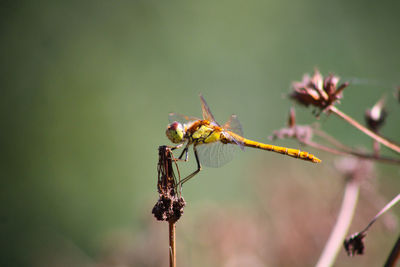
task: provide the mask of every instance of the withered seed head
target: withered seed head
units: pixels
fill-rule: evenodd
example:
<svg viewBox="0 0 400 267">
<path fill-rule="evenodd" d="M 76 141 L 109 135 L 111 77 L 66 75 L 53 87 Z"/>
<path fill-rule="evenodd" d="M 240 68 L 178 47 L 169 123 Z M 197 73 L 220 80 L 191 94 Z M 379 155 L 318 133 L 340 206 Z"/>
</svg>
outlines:
<svg viewBox="0 0 400 267">
<path fill-rule="evenodd" d="M 291 85 L 293 90 L 290 97 L 298 102 L 303 105 L 307 106 L 311 105 L 323 110 L 334 103 L 339 101 L 342 97 L 342 92 L 344 88 L 348 86 L 347 82 L 338 85 L 339 81 L 339 77 L 332 74 L 325 78 L 321 75 L 319 71 L 316 69 L 313 76 L 311 77 L 307 74 L 303 76 L 303 80 L 300 82 L 295 82 Z"/>
<path fill-rule="evenodd" d="M 353 235 L 346 239 L 345 240 L 343 246 L 344 244 L 345 249 L 349 256 L 353 256 L 359 254 L 357 255 L 362 255 L 364 252 L 364 248 L 365 248 L 363 240 L 364 236 L 365 238 L 365 233 L 361 232 Z"/>
<path fill-rule="evenodd" d="M 159 199 L 153 208 L 152 212 L 156 219 L 160 221 L 165 221 L 174 222 L 178 221 L 181 216 L 182 216 L 184 207 L 186 203 L 182 197 L 168 195 L 164 195 L 160 194 Z"/>
<path fill-rule="evenodd" d="M 365 119 L 367 124 L 370 129 L 376 132 L 382 127 L 387 116 L 387 113 L 384 107 L 385 103 L 385 97 L 382 97 L 371 109 L 367 109 L 365 113 Z"/>
</svg>

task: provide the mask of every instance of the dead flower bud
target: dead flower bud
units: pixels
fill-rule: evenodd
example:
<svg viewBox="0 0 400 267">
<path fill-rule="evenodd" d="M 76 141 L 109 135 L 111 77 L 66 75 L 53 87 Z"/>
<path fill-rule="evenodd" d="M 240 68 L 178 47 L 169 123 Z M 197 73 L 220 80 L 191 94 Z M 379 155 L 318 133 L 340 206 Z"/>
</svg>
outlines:
<svg viewBox="0 0 400 267">
<path fill-rule="evenodd" d="M 385 99 L 383 96 L 371 109 L 367 109 L 365 113 L 365 119 L 367 124 L 369 128 L 375 132 L 377 132 L 379 129 L 383 124 L 387 115 L 387 113 L 384 107 L 385 103 Z"/>
<path fill-rule="evenodd" d="M 364 244 L 363 239 L 366 235 L 365 233 L 361 232 L 353 235 L 346 239 L 345 238 L 344 245 L 343 243 L 345 249 L 349 256 L 353 256 L 359 254 L 357 255 L 362 255 L 364 252 L 364 248 L 365 248 Z"/>
<path fill-rule="evenodd" d="M 293 90 L 290 97 L 298 102 L 303 105 L 307 106 L 311 105 L 323 110 L 334 103 L 339 101 L 342 97 L 342 92 L 344 88 L 348 86 L 348 82 L 343 83 L 338 85 L 339 81 L 339 77 L 332 74 L 325 78 L 321 75 L 319 71 L 316 69 L 313 76 L 311 77 L 307 74 L 303 76 L 303 80 L 300 82 L 295 82 L 291 85 Z"/>
</svg>

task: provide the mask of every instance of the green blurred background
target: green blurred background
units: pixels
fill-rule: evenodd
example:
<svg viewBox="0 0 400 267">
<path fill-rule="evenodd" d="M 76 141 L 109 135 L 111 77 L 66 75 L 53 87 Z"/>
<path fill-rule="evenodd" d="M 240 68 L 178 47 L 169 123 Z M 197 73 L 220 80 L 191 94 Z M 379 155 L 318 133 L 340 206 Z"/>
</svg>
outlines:
<svg viewBox="0 0 400 267">
<path fill-rule="evenodd" d="M 399 1 L 156 1 L 0 1 L 1 123 L 2 163 L 0 233 L 1 266 L 167 266 L 167 225 L 154 220 L 151 210 L 158 197 L 156 190 L 157 146 L 170 143 L 165 136 L 168 112 L 201 116 L 198 94 L 203 93 L 217 120 L 223 122 L 232 113 L 238 114 L 247 137 L 266 142 L 273 131 L 284 126 L 291 103 L 286 96 L 292 83 L 317 67 L 325 74 L 332 72 L 355 83 L 347 88 L 340 108 L 362 122 L 364 111 L 386 93 L 389 116 L 382 134 L 400 142 L 399 105 L 393 97 L 394 86 L 399 84 L 400 56 Z M 307 148 L 325 161 L 319 166 L 270 153 L 248 150 L 237 155 L 233 162 L 219 169 L 207 168 L 185 186 L 184 195 L 187 205 L 184 216 L 178 224 L 178 262 L 182 266 L 230 266 L 216 247 L 204 240 L 199 242 L 197 229 L 215 230 L 217 224 L 209 221 L 221 216 L 222 226 L 241 216 L 249 218 L 249 229 L 256 220 L 262 230 L 273 232 L 277 224 L 293 220 L 293 214 L 316 203 L 325 203 L 310 210 L 309 218 L 325 216 L 327 228 L 295 247 L 315 247 L 314 251 L 300 252 L 288 262 L 288 254 L 278 254 L 277 247 L 284 251 L 286 245 L 266 234 L 271 242 L 257 247 L 262 255 L 259 266 L 311 265 L 316 262 L 332 226 L 342 197 L 343 181 L 333 168 L 334 156 Z M 377 210 L 399 191 L 399 167 L 379 164 L 375 181 L 369 187 L 381 202 L 366 194 L 360 199 L 361 213 L 365 215 L 352 230 L 358 231 Z M 398 228 L 390 230 L 381 225 L 367 244 L 367 256 L 348 258 L 341 251 L 338 266 L 371 263 L 382 264 L 395 240 Z M 371 140 L 334 117 L 322 116 L 319 122 L 322 128 L 343 142 L 358 147 L 371 148 Z M 311 123 L 315 121 L 310 109 L 298 108 L 298 123 Z M 298 147 L 297 142 L 282 140 L 276 144 Z M 195 165 L 191 162 L 181 168 L 183 173 L 189 173 Z M 389 156 L 398 156 L 384 149 L 383 153 Z M 237 243 L 235 238 L 221 243 Z M 308 225 L 308 220 L 296 226 Z M 279 204 L 271 208 L 273 201 Z M 307 245 L 314 238 L 313 245 Z"/>
</svg>

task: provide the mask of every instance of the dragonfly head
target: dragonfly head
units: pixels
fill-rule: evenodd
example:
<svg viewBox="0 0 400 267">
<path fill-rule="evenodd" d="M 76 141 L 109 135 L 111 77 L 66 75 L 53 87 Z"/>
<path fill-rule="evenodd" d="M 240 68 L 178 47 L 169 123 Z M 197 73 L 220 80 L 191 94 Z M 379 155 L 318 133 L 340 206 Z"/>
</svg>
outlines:
<svg viewBox="0 0 400 267">
<path fill-rule="evenodd" d="M 168 125 L 166 132 L 166 134 L 169 140 L 174 143 L 181 143 L 183 140 L 185 133 L 184 126 L 180 123 L 175 121 L 175 122 L 172 123 Z"/>
</svg>

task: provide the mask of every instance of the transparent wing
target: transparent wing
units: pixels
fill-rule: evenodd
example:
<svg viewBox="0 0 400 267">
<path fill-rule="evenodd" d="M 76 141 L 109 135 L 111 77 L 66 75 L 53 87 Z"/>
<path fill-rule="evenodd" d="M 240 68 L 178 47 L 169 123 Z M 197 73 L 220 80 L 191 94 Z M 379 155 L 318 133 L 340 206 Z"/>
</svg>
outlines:
<svg viewBox="0 0 400 267">
<path fill-rule="evenodd" d="M 243 132 L 241 124 L 238 119 L 236 115 L 231 115 L 229 119 L 222 127 L 225 130 L 227 130 L 235 133 L 241 136 L 243 136 Z"/>
<path fill-rule="evenodd" d="M 206 102 L 202 95 L 200 94 L 201 105 L 202 109 L 203 119 L 208 120 L 208 121 L 216 123 L 218 125 L 215 120 L 215 119 L 210 110 L 209 107 Z"/>
<path fill-rule="evenodd" d="M 201 120 L 195 117 L 189 116 L 188 116 L 177 113 L 169 113 L 168 119 L 169 117 L 169 122 L 171 123 L 175 121 L 182 123 L 185 123 L 199 120 Z"/>
<path fill-rule="evenodd" d="M 222 128 L 224 129 L 224 134 L 229 140 L 229 138 L 235 142 L 242 150 L 244 150 L 244 146 L 243 142 L 237 139 L 230 135 L 228 131 L 235 133 L 243 137 L 243 132 L 241 124 L 238 119 L 236 115 L 231 115 L 231 116 L 228 121 L 224 124 Z"/>
<path fill-rule="evenodd" d="M 224 165 L 232 160 L 235 152 L 238 150 L 238 146 L 234 144 L 224 144 L 220 142 L 214 142 L 216 143 L 205 144 L 201 144 L 196 147 L 201 164 L 208 167 L 219 167 Z"/>
</svg>

